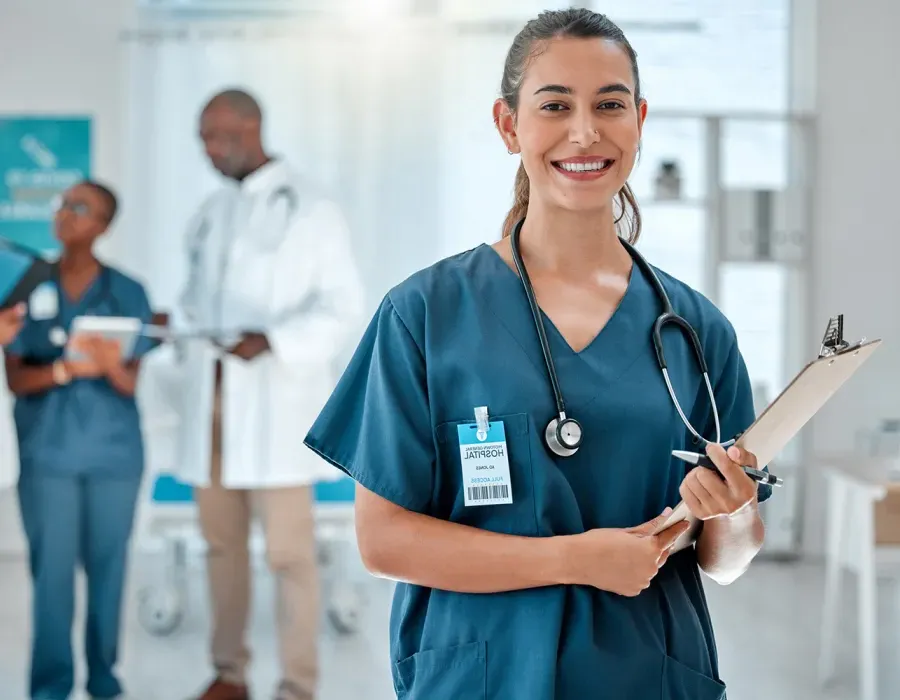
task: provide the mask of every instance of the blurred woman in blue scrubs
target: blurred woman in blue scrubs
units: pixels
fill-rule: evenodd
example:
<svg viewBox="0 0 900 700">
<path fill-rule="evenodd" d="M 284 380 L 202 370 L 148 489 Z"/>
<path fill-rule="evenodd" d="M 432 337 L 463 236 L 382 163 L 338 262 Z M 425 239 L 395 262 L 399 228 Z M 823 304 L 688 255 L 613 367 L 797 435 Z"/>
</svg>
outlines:
<svg viewBox="0 0 900 700">
<path fill-rule="evenodd" d="M 474 248 L 419 272 L 388 292 L 335 391 L 306 438 L 307 445 L 357 480 L 357 530 L 362 557 L 372 572 L 398 581 L 390 627 L 393 683 L 400 700 L 721 700 L 725 693 L 700 572 L 723 584 L 738 578 L 759 551 L 765 535 L 757 504 L 769 495 L 738 467 L 756 462 L 753 454 L 721 446 L 755 420 L 750 383 L 732 325 L 711 302 L 679 280 L 643 265 L 619 237 L 637 241 L 641 220 L 628 179 L 636 162 L 647 106 L 642 94 L 635 53 L 619 28 L 600 13 L 574 9 L 544 13 L 517 34 L 508 56 L 493 116 L 506 150 L 521 157 L 514 202 L 499 242 Z M 704 449 L 682 420 L 669 394 L 652 341 L 652 330 L 664 307 L 661 289 L 696 332 L 708 364 L 713 404 L 687 334 L 670 324 L 662 332 L 669 377 L 690 424 L 712 441 L 706 448 L 719 470 L 686 468 L 672 458 L 672 449 Z M 662 516 L 682 499 L 703 525 L 695 546 L 672 548 L 684 523 L 654 534 Z M 547 422 L 560 416 L 581 422 L 584 442 L 573 452 Z M 566 408 L 556 404 L 537 320 L 545 330 Z M 519 250 L 539 308 L 533 312 L 511 239 L 518 236 Z"/>
<path fill-rule="evenodd" d="M 31 700 L 65 700 L 73 690 L 74 668 L 71 644 L 76 566 L 81 565 L 86 573 L 88 596 L 84 641 L 88 670 L 87 692 L 94 698 L 118 698 L 124 691 L 113 670 L 117 660 L 121 607 L 128 546 L 144 464 L 144 450 L 135 393 L 141 356 L 153 346 L 148 340 L 140 339 L 129 357 L 123 357 L 117 342 L 95 337 L 69 337 L 70 323 L 78 315 L 127 316 L 150 322 L 151 309 L 142 284 L 97 260 L 93 246 L 116 216 L 117 200 L 110 190 L 94 182 L 83 182 L 66 191 L 55 219 L 56 235 L 63 248 L 56 282 L 39 288 L 32 294 L 22 331 L 5 352 L 8 383 L 16 398 L 14 414 L 19 443 L 21 468 L 18 489 L 23 526 L 28 540 L 33 581 L 33 637 L 30 686 Z M 67 359 L 65 345 L 77 347 L 77 360 Z"/>
</svg>

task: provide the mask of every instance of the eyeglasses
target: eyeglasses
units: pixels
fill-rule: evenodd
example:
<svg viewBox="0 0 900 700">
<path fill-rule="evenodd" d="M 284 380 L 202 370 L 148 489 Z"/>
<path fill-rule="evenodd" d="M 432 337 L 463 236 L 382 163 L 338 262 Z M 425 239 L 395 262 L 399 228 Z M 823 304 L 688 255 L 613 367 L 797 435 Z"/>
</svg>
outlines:
<svg viewBox="0 0 900 700">
<path fill-rule="evenodd" d="M 54 204 L 54 211 L 59 213 L 65 210 L 69 211 L 77 216 L 86 216 L 91 215 L 91 210 L 89 206 L 82 202 L 76 202 L 68 201 L 64 199 L 59 199 Z"/>
</svg>

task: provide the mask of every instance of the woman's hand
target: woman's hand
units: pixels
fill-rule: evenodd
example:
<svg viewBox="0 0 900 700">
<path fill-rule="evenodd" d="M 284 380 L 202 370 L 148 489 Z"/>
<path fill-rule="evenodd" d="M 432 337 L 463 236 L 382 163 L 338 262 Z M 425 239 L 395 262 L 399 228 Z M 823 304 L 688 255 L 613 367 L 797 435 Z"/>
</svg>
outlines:
<svg viewBox="0 0 900 700">
<path fill-rule="evenodd" d="M 99 336 L 87 335 L 76 335 L 71 340 L 72 349 L 86 356 L 86 360 L 70 360 L 66 362 L 67 368 L 73 377 L 95 378 L 115 371 L 122 365 L 122 356 L 119 341 L 109 340 Z"/>
<path fill-rule="evenodd" d="M 647 588 L 667 559 L 674 543 L 689 527 L 688 521 L 679 522 L 657 535 L 651 534 L 659 522 L 672 512 L 668 507 L 660 516 L 637 527 L 625 529 L 596 529 L 574 537 L 571 555 L 576 560 L 570 563 L 575 572 L 573 583 L 592 587 L 630 597 L 636 596 Z"/>
<path fill-rule="evenodd" d="M 25 304 L 20 304 L 13 307 L 0 311 L 0 346 L 5 346 L 12 342 L 16 337 L 21 329 L 26 311 Z"/>
<path fill-rule="evenodd" d="M 730 447 L 726 453 L 722 446 L 710 443 L 707 447 L 707 453 L 718 469 L 719 473 L 706 467 L 696 467 L 690 471 L 680 486 L 680 493 L 693 516 L 703 521 L 724 516 L 732 516 L 742 511 L 755 502 L 757 498 L 757 483 L 743 472 L 740 466 L 757 467 L 756 455 L 735 446 Z"/>
</svg>

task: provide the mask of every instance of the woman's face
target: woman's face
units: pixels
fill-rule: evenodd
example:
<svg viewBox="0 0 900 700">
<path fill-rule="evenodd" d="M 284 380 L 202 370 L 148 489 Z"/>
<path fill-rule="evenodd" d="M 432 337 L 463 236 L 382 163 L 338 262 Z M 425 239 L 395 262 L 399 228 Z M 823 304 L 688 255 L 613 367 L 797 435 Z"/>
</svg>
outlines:
<svg viewBox="0 0 900 700">
<path fill-rule="evenodd" d="M 106 229 L 109 219 L 108 205 L 103 197 L 92 187 L 85 185 L 76 185 L 64 193 L 55 216 L 55 231 L 57 239 L 66 247 L 91 245 Z"/>
<path fill-rule="evenodd" d="M 517 114 L 511 115 L 502 100 L 495 104 L 495 116 L 502 135 L 510 150 L 520 153 L 531 184 L 531 197 L 566 210 L 585 211 L 607 208 L 629 177 L 636 161 L 646 110 L 646 102 L 635 103 L 635 81 L 629 56 L 617 43 L 600 39 L 562 38 L 544 43 L 528 64 L 520 90 Z"/>
</svg>

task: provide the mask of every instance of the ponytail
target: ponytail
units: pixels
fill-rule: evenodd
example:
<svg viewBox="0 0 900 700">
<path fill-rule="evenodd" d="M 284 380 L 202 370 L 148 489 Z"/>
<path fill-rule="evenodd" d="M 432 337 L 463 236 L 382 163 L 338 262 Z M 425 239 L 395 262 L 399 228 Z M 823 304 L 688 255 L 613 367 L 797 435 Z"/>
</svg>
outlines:
<svg viewBox="0 0 900 700">
<path fill-rule="evenodd" d="M 618 202 L 621 212 L 615 220 L 615 222 L 618 234 L 623 237 L 632 245 L 636 244 L 640 236 L 642 228 L 642 219 L 639 207 L 633 191 L 627 181 L 620 190 L 618 194 Z"/>
<path fill-rule="evenodd" d="M 502 237 L 504 238 L 509 236 L 518 222 L 525 217 L 528 208 L 530 189 L 530 182 L 526 171 L 521 161 L 518 170 L 516 174 L 514 188 L 514 202 L 504 221 L 502 229 Z"/>
<path fill-rule="evenodd" d="M 618 194 L 618 204 L 621 211 L 614 221 L 619 235 L 624 237 L 631 244 L 637 243 L 641 232 L 642 220 L 637 200 L 630 185 L 626 182 Z M 503 223 L 502 238 L 509 237 L 518 222 L 526 216 L 529 202 L 530 184 L 524 165 L 520 162 L 516 175 L 514 187 L 514 202 Z"/>
</svg>

